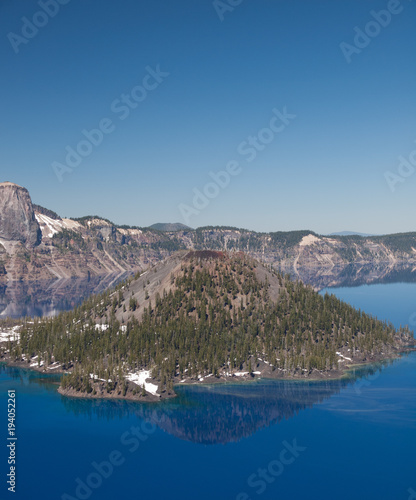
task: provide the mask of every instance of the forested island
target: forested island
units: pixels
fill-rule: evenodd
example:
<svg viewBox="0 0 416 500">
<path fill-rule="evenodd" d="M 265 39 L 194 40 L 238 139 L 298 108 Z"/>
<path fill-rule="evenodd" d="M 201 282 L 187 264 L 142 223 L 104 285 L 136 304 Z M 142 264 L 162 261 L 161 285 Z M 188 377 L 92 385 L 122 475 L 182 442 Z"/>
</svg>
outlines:
<svg viewBox="0 0 416 500">
<path fill-rule="evenodd" d="M 3 344 L 3 359 L 15 363 L 25 363 L 34 368 L 47 371 L 64 371 L 59 392 L 72 396 L 125 398 L 143 400 L 155 400 L 175 396 L 174 385 L 184 383 L 210 383 L 233 380 L 246 380 L 258 377 L 294 379 L 333 378 L 343 376 L 350 365 L 372 362 L 397 356 L 399 352 L 414 344 L 414 337 L 407 327 L 399 329 L 355 309 L 331 295 L 321 296 L 311 288 L 240 252 L 229 253 L 207 250 L 179 252 L 143 273 L 137 273 L 113 289 L 89 298 L 73 311 L 62 313 L 55 317 L 26 321 L 19 331 L 20 340 Z"/>
</svg>

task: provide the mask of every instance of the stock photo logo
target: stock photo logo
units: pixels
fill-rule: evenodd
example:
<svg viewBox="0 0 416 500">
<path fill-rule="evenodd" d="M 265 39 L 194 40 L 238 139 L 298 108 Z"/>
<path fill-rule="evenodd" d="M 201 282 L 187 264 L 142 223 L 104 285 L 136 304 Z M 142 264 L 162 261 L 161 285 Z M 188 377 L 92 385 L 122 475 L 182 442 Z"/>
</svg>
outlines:
<svg viewBox="0 0 416 500">
<path fill-rule="evenodd" d="M 54 161 L 51 165 L 54 172 L 59 182 L 62 182 L 65 174 L 71 173 L 81 164 L 83 160 L 91 155 L 95 149 L 103 143 L 105 137 L 112 133 L 116 130 L 115 118 L 103 117 L 98 123 L 98 128 L 84 129 L 81 132 L 82 138 L 74 147 L 67 145 L 65 149 L 65 158 L 64 162 Z M 134 86 L 127 94 L 123 93 L 111 103 L 110 108 L 112 115 L 122 121 L 128 118 L 132 110 L 136 109 L 147 97 L 149 93 L 157 89 L 171 73 L 160 70 L 160 65 L 157 65 L 155 69 L 149 66 L 145 68 L 147 73 L 143 78 L 140 85 Z"/>
<path fill-rule="evenodd" d="M 396 188 L 396 184 L 400 183 L 400 184 L 404 183 L 406 179 L 410 177 L 414 174 L 416 165 L 416 148 L 406 157 L 400 155 L 398 158 L 397 172 L 387 171 L 384 174 L 384 176 L 391 192 L 395 192 Z M 416 143 L 416 139 L 414 142 Z"/>
<path fill-rule="evenodd" d="M 20 52 L 20 46 L 28 44 L 29 41 L 36 37 L 40 29 L 44 28 L 49 22 L 53 18 L 60 12 L 61 6 L 67 5 L 71 0 L 42 0 L 37 3 L 41 10 L 36 11 L 31 17 L 31 19 L 25 16 L 21 18 L 22 24 L 20 29 L 20 33 L 8 32 L 7 37 L 16 55 Z"/>
<path fill-rule="evenodd" d="M 214 0 L 212 4 L 213 8 L 214 8 L 217 15 L 221 22 L 223 22 L 227 13 L 230 13 L 234 11 L 236 7 L 237 7 L 242 4 L 244 0 Z"/>
<path fill-rule="evenodd" d="M 247 480 L 247 485 L 253 490 L 256 495 L 260 495 L 264 493 L 268 487 L 274 483 L 278 477 L 282 475 L 286 467 L 294 463 L 297 458 L 299 458 L 301 452 L 303 452 L 308 448 L 297 445 L 297 440 L 293 439 L 291 444 L 286 441 L 282 441 L 283 448 L 279 454 L 279 459 L 275 459 L 269 462 L 266 468 L 258 468 L 256 472 L 250 475 Z M 244 492 L 240 492 L 236 497 L 236 500 L 251 500 L 252 496 Z"/>
<path fill-rule="evenodd" d="M 400 1 L 401 0 L 390 0 L 387 4 L 385 9 L 382 9 L 378 11 L 372 10 L 370 12 L 370 19 L 363 27 L 355 26 L 353 30 L 355 32 L 352 43 L 348 43 L 344 41 L 340 43 L 339 47 L 348 64 L 351 63 L 354 54 L 358 55 L 366 48 L 369 46 L 373 39 L 379 36 L 383 29 L 387 28 L 391 23 L 393 19 L 393 16 L 396 16 L 404 11 L 404 7 Z M 407 0 L 410 2 L 413 0 Z"/>
<path fill-rule="evenodd" d="M 209 172 L 212 181 L 206 183 L 202 189 L 193 188 L 193 196 L 191 204 L 179 203 L 178 208 L 185 223 L 189 225 L 191 217 L 199 215 L 210 203 L 214 199 L 218 197 L 222 190 L 229 186 L 232 178 L 237 176 L 242 173 L 243 169 L 240 163 L 243 158 L 248 164 L 254 161 L 259 153 L 265 150 L 267 146 L 273 142 L 278 135 L 284 131 L 291 122 L 297 117 L 296 114 L 288 113 L 286 105 L 281 112 L 278 108 L 273 108 L 271 117 L 268 126 L 262 128 L 254 135 L 250 135 L 237 146 L 237 150 L 240 160 L 232 160 L 227 163 L 225 170 L 221 170 L 216 172 Z"/>
<path fill-rule="evenodd" d="M 170 412 L 168 410 L 165 415 L 160 417 L 154 409 L 149 421 L 142 421 L 140 425 L 132 426 L 120 436 L 120 449 L 115 449 L 108 453 L 104 460 L 96 461 L 92 461 L 89 472 L 83 477 L 77 477 L 75 480 L 75 489 L 73 495 L 67 493 L 61 494 L 61 500 L 87 500 L 93 495 L 95 491 L 105 485 L 105 480 L 109 479 L 122 465 L 126 463 L 128 456 L 134 453 L 140 448 L 141 444 L 145 442 L 156 432 L 157 426 L 161 424 Z"/>
</svg>

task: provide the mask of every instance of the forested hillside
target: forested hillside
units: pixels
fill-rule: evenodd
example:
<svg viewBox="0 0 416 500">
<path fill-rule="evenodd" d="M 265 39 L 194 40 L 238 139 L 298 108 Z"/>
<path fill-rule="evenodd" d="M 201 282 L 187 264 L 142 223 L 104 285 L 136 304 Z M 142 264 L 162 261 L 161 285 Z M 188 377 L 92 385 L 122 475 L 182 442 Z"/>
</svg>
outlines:
<svg viewBox="0 0 416 500">
<path fill-rule="evenodd" d="M 385 358 L 412 341 L 408 330 L 400 330 L 356 310 L 332 296 L 321 296 L 300 282 L 295 282 L 243 254 L 208 251 L 182 252 L 143 274 L 131 278 L 113 290 L 88 299 L 74 311 L 63 313 L 54 318 L 27 323 L 21 333 L 20 344 L 10 349 L 14 360 L 35 358 L 38 366 L 59 366 L 72 373 L 63 377 L 62 388 L 83 394 L 133 396 L 145 395 L 150 378 L 153 395 L 172 395 L 173 383 L 258 376 L 306 378 L 313 376 L 338 376 L 347 364 Z"/>
</svg>

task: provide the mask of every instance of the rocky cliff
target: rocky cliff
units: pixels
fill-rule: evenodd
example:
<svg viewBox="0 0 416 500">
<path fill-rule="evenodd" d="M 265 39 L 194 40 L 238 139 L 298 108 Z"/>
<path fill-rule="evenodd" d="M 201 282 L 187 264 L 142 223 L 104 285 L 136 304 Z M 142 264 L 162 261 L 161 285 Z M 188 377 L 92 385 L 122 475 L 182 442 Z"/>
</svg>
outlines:
<svg viewBox="0 0 416 500">
<path fill-rule="evenodd" d="M 375 265 L 378 270 L 376 275 L 390 275 L 392 271 L 416 266 L 416 233 L 409 233 L 370 237 L 353 235 L 341 236 L 323 236 L 307 230 L 297 231 L 263 233 L 230 227 L 206 227 L 195 229 L 179 229 L 175 226 L 175 231 L 162 231 L 152 228 L 118 226 L 98 216 L 89 216 L 78 219 L 62 219 L 55 212 L 32 204 L 27 190 L 11 183 L 2 183 L 0 187 L 0 282 L 22 280 L 85 278 L 143 270 L 179 250 L 213 250 L 233 252 L 244 252 L 264 263 L 278 268 L 316 286 L 336 286 L 339 276 L 349 279 L 350 267 L 365 268 L 369 283 L 374 281 L 373 270 Z"/>
<path fill-rule="evenodd" d="M 26 189 L 10 182 L 4 182 L 0 184 L 0 238 L 7 241 L 14 241 L 22 243 L 27 248 L 32 248 L 40 244 L 41 240 L 41 231 L 38 223 L 36 219 L 29 193 Z"/>
</svg>

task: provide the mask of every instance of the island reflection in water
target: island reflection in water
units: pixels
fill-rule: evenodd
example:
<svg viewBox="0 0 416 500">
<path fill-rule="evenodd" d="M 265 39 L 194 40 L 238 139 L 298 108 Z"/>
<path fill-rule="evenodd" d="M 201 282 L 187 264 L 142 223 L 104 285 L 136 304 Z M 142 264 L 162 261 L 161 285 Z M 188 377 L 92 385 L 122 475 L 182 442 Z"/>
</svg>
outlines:
<svg viewBox="0 0 416 500">
<path fill-rule="evenodd" d="M 327 288 L 346 287 L 356 287 L 367 284 L 409 283 L 416 283 L 416 274 L 414 266 L 410 266 L 406 263 L 384 264 L 375 265 L 371 264 L 351 264 L 344 266 L 319 266 L 297 267 L 296 272 L 293 269 L 281 268 L 280 271 L 290 274 L 293 278 L 298 278 L 304 283 L 310 285 L 317 291 Z"/>
<path fill-rule="evenodd" d="M 249 383 L 233 383 L 223 384 L 176 386 L 178 397 L 158 403 L 141 403 L 122 400 L 109 400 L 70 398 L 58 395 L 66 411 L 76 415 L 105 420 L 137 418 L 147 421 L 155 422 L 159 428 L 180 439 L 202 444 L 222 444 L 239 441 L 250 436 L 260 429 L 265 428 L 296 416 L 301 411 L 320 403 L 338 393 L 349 385 L 354 384 L 359 388 L 360 380 L 376 374 L 393 361 L 386 361 L 352 370 L 346 378 L 337 380 L 315 381 L 260 380 Z M 40 373 L 2 365 L 0 369 L 22 385 L 38 384 L 45 390 L 56 393 L 59 376 L 44 375 Z"/>
<path fill-rule="evenodd" d="M 92 294 L 97 294 L 115 285 L 129 276 L 127 272 L 119 274 L 115 273 L 107 275 L 84 278 L 65 279 L 45 281 L 13 281 L 0 284 L 0 318 L 11 317 L 11 318 L 52 316 L 62 311 L 71 310 Z M 374 283 L 416 282 L 416 272 L 412 272 L 413 268 L 403 264 L 387 265 L 353 264 L 341 267 L 318 266 L 297 267 L 297 272 L 292 268 L 281 269 L 283 273 L 288 273 L 294 278 L 298 278 L 318 291 L 330 287 L 348 287 Z"/>
<path fill-rule="evenodd" d="M 127 272 L 84 278 L 78 278 L 41 281 L 13 281 L 0 284 L 0 318 L 11 317 L 11 318 L 53 316 L 62 311 L 69 311 L 78 305 L 90 295 L 100 293 L 112 287 L 129 276 Z"/>
</svg>

